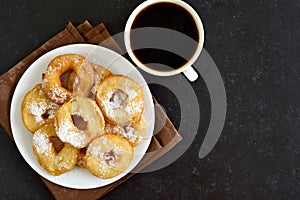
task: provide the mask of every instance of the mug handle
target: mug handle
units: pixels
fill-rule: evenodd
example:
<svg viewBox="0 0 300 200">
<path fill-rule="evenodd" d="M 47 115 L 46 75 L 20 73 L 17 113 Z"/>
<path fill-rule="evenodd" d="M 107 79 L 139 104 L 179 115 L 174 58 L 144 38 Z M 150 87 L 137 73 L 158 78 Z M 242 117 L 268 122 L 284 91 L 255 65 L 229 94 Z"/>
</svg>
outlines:
<svg viewBox="0 0 300 200">
<path fill-rule="evenodd" d="M 193 81 L 197 80 L 198 76 L 198 74 L 192 66 L 188 66 L 183 72 L 183 73 L 190 82 L 195 82 Z"/>
</svg>

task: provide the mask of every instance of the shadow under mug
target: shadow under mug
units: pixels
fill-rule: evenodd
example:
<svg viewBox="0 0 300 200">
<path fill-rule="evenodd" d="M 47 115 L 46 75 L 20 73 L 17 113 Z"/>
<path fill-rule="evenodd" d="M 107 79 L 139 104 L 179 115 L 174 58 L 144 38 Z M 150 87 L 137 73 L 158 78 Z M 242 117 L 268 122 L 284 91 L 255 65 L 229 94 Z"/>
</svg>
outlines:
<svg viewBox="0 0 300 200">
<path fill-rule="evenodd" d="M 202 22 L 199 16 L 195 10 L 189 5 L 183 1 L 179 0 L 147 0 L 138 6 L 131 14 L 127 21 L 125 28 L 124 40 L 126 49 L 128 54 L 134 63 L 143 70 L 151 74 L 161 76 L 168 76 L 175 75 L 180 73 L 184 73 L 188 80 L 192 82 L 199 78 L 197 73 L 192 66 L 199 56 L 202 50 L 204 42 L 204 30 Z M 155 5 L 161 3 L 174 5 L 180 8 L 185 10 L 191 17 L 194 22 L 198 35 L 198 41 L 192 40 L 195 44 L 196 41 L 195 49 L 193 51 L 192 55 L 185 60 L 185 63 L 177 68 L 169 70 L 160 70 L 154 69 L 141 62 L 135 54 L 132 43 L 132 36 L 137 37 L 141 36 L 139 40 L 143 40 L 148 34 L 152 36 L 155 35 L 156 38 L 164 35 L 165 39 L 174 40 L 170 42 L 172 47 L 178 49 L 182 49 L 185 43 L 189 43 L 190 42 L 185 42 L 181 45 L 177 45 L 176 38 L 185 38 L 181 36 L 183 35 L 189 40 L 185 39 L 187 41 L 191 41 L 191 38 L 177 31 L 172 30 L 161 27 L 143 27 L 136 29 L 133 26 L 139 14 L 143 12 L 151 6 Z M 159 47 L 159 43 L 158 41 L 155 47 Z M 151 48 L 151 45 L 147 47 L 147 45 L 143 48 Z M 135 31 L 139 29 L 143 31 Z M 140 34 L 133 34 L 137 32 Z M 174 35 L 173 39 L 171 35 Z"/>
</svg>

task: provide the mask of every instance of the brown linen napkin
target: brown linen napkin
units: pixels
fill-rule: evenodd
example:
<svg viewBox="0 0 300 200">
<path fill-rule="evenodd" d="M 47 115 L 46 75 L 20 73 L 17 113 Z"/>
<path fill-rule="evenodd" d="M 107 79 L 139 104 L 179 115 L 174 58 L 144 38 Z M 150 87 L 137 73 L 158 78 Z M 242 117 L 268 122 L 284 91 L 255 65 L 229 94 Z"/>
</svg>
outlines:
<svg viewBox="0 0 300 200">
<path fill-rule="evenodd" d="M 26 69 L 38 58 L 45 53 L 53 49 L 64 45 L 76 43 L 88 43 L 97 44 L 101 43 L 105 40 L 104 44 L 101 45 L 121 53 L 122 51 L 118 45 L 111 37 L 103 23 L 93 28 L 88 21 L 86 21 L 76 27 L 76 28 L 69 22 L 64 30 L 56 35 L 4 74 L 0 76 L 0 90 L 4 94 L 0 96 L 0 103 L 5 109 L 0 117 L 0 125 L 5 129 L 9 136 L 13 139 L 10 128 L 9 111 L 11 99 L 15 88 L 18 81 Z M 161 130 L 153 137 L 147 152 L 152 154 L 146 154 L 135 170 L 136 171 L 140 170 L 165 154 L 179 142 L 182 138 L 178 133 L 169 119 L 163 111 L 160 106 L 156 106 L 156 120 L 165 120 L 165 123 Z M 132 177 L 135 173 L 130 173 L 118 181 L 109 185 L 100 188 L 84 190 L 80 190 L 63 187 L 55 184 L 41 177 L 42 181 L 44 182 L 56 199 L 62 199 L 66 200 L 71 199 L 96 199 L 100 198 L 123 182 Z M 158 105 L 155 99 L 154 102 Z"/>
</svg>

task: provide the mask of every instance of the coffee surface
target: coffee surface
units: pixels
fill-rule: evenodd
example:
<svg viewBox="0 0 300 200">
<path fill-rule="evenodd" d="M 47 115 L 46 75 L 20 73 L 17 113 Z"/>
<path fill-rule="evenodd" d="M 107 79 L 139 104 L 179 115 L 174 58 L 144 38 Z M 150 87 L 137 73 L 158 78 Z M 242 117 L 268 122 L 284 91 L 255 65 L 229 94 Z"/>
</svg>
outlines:
<svg viewBox="0 0 300 200">
<path fill-rule="evenodd" d="M 146 33 L 144 38 L 142 34 L 130 34 L 131 46 L 137 59 L 146 66 L 155 70 L 166 71 L 177 69 L 183 66 L 194 54 L 199 40 L 199 33 L 195 22 L 191 14 L 186 10 L 180 6 L 174 3 L 157 3 L 147 7 L 137 15 L 132 25 L 132 29 L 147 27 L 156 27 L 170 29 L 184 34 L 195 41 L 193 44 L 187 46 L 185 41 L 187 37 L 177 37 L 179 38 L 169 37 L 163 38 L 163 40 L 159 40 L 159 38 L 150 37 Z M 146 48 L 152 41 L 154 45 L 158 39 L 161 46 L 167 46 L 171 43 L 176 45 L 176 48 L 185 48 L 180 51 L 184 51 L 184 55 L 179 55 L 176 53 L 168 51 L 168 49 Z"/>
</svg>

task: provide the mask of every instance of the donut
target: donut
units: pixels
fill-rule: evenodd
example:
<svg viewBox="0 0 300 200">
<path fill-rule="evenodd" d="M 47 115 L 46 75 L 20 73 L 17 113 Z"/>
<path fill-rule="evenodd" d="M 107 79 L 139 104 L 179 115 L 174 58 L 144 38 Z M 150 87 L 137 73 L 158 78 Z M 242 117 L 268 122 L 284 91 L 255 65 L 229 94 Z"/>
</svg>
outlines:
<svg viewBox="0 0 300 200">
<path fill-rule="evenodd" d="M 69 171 L 75 167 L 78 160 L 79 150 L 67 144 L 63 144 L 62 148 L 58 150 L 56 149 L 55 140 L 57 141 L 57 136 L 55 131 L 55 127 L 53 123 L 47 123 L 38 130 L 34 132 L 32 143 L 33 147 L 33 151 L 36 156 L 38 161 L 43 168 L 50 174 L 56 176 L 60 175 L 68 171 Z"/>
<path fill-rule="evenodd" d="M 88 145 L 92 139 L 104 133 L 105 123 L 102 113 L 97 105 L 95 101 L 85 97 L 77 97 L 64 104 L 57 110 L 55 118 L 56 120 L 56 130 L 57 134 L 61 141 L 68 143 L 73 146 L 77 148 L 82 148 Z"/>
<path fill-rule="evenodd" d="M 117 75 L 112 75 L 103 80 L 101 83 L 96 86 L 96 101 L 101 109 L 107 121 L 112 124 L 129 124 L 137 122 L 140 120 L 144 109 L 144 100 L 143 91 L 141 87 L 137 83 L 131 79 L 125 76 Z"/>
<path fill-rule="evenodd" d="M 94 175 L 101 178 L 105 179 L 114 177 L 125 171 L 129 165 L 133 157 L 133 152 L 134 152 L 133 148 L 129 142 L 125 139 L 119 136 L 107 134 L 100 137 L 95 138 L 89 145 L 86 154 L 84 158 L 85 163 L 85 167 Z"/>
<path fill-rule="evenodd" d="M 113 75 L 112 74 L 109 70 L 100 65 L 94 64 L 93 67 L 94 67 L 95 75 L 95 85 L 97 85 L 103 80 L 109 76 Z"/>
<path fill-rule="evenodd" d="M 102 66 L 101 65 L 93 64 L 92 63 L 93 67 L 95 76 L 94 75 L 95 79 L 94 81 L 95 85 L 99 84 L 102 80 L 111 75 L 113 74 L 108 70 Z M 73 89 L 77 87 L 78 81 L 76 81 L 77 78 L 76 73 L 72 72 L 69 77 L 67 83 L 67 88 L 72 91 Z M 95 93 L 95 87 L 92 87 L 91 92 L 94 93 Z"/>
<path fill-rule="evenodd" d="M 120 136 L 126 139 L 131 143 L 133 147 L 137 146 L 143 139 L 146 135 L 146 124 L 143 118 L 140 121 L 129 125 L 122 125 L 106 124 L 105 131 L 106 129 L 106 134 L 112 134 Z"/>
<path fill-rule="evenodd" d="M 55 114 L 55 111 L 58 109 L 59 105 L 53 102 L 46 98 L 46 96 L 42 90 L 42 86 L 43 85 L 39 84 L 33 88 L 29 91 L 26 94 L 23 99 L 21 106 L 22 119 L 26 128 L 31 132 L 33 133 L 34 132 L 43 126 L 48 121 L 54 118 Z"/>
<path fill-rule="evenodd" d="M 65 102 L 69 101 L 72 97 L 72 96 L 76 97 L 77 96 L 86 97 L 90 94 L 90 90 L 94 83 L 94 72 L 92 64 L 83 56 L 75 54 L 66 54 L 55 57 L 49 64 L 46 73 L 44 73 L 42 77 L 43 79 L 43 90 L 48 98 L 54 102 L 61 105 Z M 73 71 L 76 75 L 77 78 L 75 80 L 77 86 L 71 91 L 63 87 L 60 78 L 63 74 L 69 70 Z"/>
</svg>

